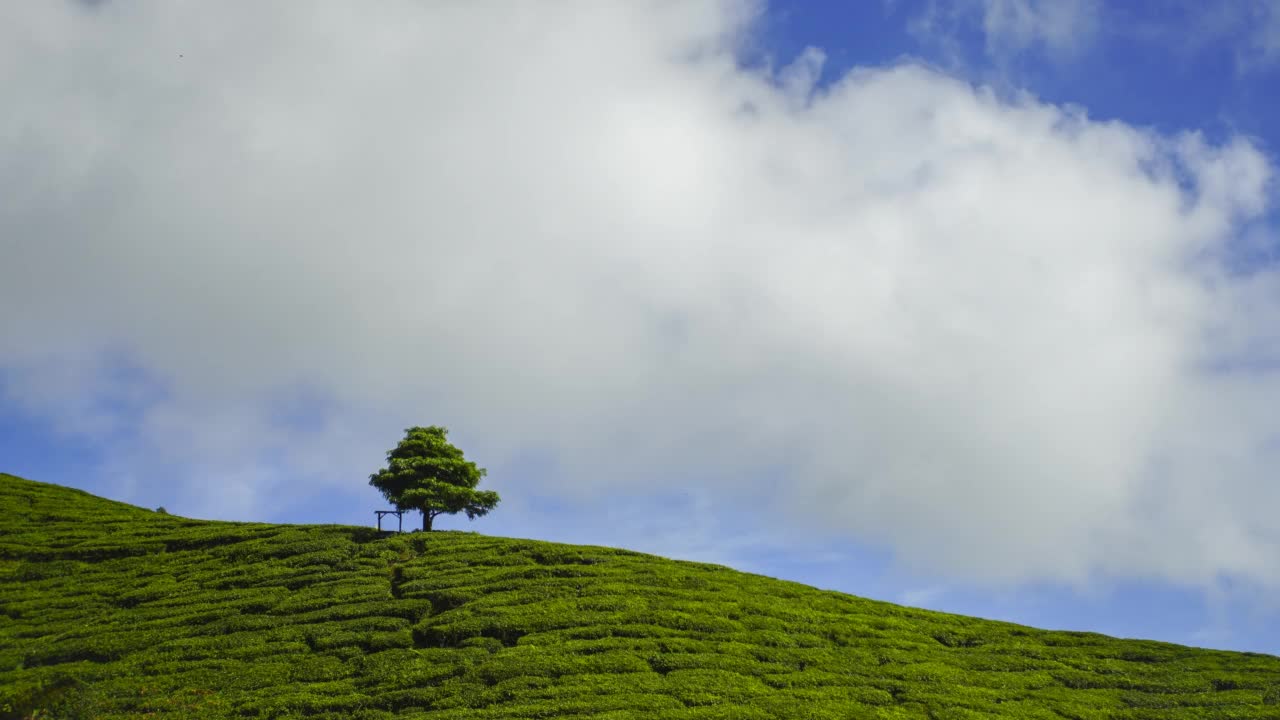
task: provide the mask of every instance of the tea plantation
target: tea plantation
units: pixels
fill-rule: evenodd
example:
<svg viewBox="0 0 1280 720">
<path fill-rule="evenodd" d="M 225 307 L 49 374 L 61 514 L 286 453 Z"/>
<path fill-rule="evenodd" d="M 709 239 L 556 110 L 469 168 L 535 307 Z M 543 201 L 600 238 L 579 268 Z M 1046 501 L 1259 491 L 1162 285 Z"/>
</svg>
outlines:
<svg viewBox="0 0 1280 720">
<path fill-rule="evenodd" d="M 610 549 L 497 538 L 457 531 L 380 536 L 368 527 L 211 522 L 180 518 L 94 497 L 72 489 L 0 475 L 0 718 L 595 718 L 604 719 L 907 718 L 958 720 L 968 718 L 1280 718 L 1280 656 L 1202 650 L 1084 633 L 1056 632 L 907 608 L 711 566 Z"/>
</svg>

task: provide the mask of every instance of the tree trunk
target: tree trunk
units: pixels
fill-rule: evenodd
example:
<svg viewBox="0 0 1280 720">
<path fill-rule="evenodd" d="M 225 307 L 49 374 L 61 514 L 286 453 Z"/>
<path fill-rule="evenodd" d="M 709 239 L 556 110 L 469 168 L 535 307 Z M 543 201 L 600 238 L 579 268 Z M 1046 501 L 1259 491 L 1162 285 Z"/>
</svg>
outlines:
<svg viewBox="0 0 1280 720">
<path fill-rule="evenodd" d="M 423 510 L 423 516 L 422 531 L 431 531 L 434 516 L 435 515 Z"/>
</svg>

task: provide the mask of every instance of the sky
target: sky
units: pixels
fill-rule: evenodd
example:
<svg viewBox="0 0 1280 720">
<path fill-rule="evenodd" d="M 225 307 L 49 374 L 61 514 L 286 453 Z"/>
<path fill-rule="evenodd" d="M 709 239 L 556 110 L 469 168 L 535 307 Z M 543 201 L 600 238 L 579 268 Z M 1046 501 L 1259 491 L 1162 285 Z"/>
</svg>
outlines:
<svg viewBox="0 0 1280 720">
<path fill-rule="evenodd" d="M 366 482 L 410 425 L 442 425 L 504 499 L 485 519 L 441 518 L 436 527 L 632 549 L 711 563 L 892 602 L 1038 626 L 1280 655 L 1280 304 L 1280 2 L 974 0 L 853 2 L 589 0 L 555 2 L 66 2 L 0 5 L 0 470 L 198 519 L 368 524 L 385 502 Z"/>
</svg>

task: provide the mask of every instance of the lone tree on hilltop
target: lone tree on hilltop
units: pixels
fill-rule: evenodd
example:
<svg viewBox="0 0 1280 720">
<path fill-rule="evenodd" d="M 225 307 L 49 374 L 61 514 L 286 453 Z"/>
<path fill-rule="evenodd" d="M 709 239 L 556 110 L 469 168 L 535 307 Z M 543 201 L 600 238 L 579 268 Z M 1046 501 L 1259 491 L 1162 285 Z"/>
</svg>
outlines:
<svg viewBox="0 0 1280 720">
<path fill-rule="evenodd" d="M 423 515 L 423 531 L 430 531 L 435 516 L 463 512 L 471 519 L 485 515 L 497 505 L 500 499 L 496 492 L 475 490 L 486 470 L 465 459 L 462 452 L 447 441 L 447 429 L 438 426 L 408 428 L 404 439 L 392 450 L 387 453 L 388 466 L 371 475 L 369 484 L 376 488 L 399 510 L 420 510 Z"/>
</svg>

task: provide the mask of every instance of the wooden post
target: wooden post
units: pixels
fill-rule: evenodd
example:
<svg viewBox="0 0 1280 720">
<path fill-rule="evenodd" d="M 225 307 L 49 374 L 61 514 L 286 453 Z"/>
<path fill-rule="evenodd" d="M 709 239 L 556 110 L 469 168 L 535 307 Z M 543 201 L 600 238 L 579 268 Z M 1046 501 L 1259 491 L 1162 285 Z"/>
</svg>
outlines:
<svg viewBox="0 0 1280 720">
<path fill-rule="evenodd" d="M 379 532 L 383 532 L 382 527 L 382 521 L 385 515 L 392 514 L 396 515 L 398 520 L 398 528 L 396 532 L 403 533 L 403 510 L 375 510 L 375 514 L 377 518 L 377 528 Z"/>
</svg>

